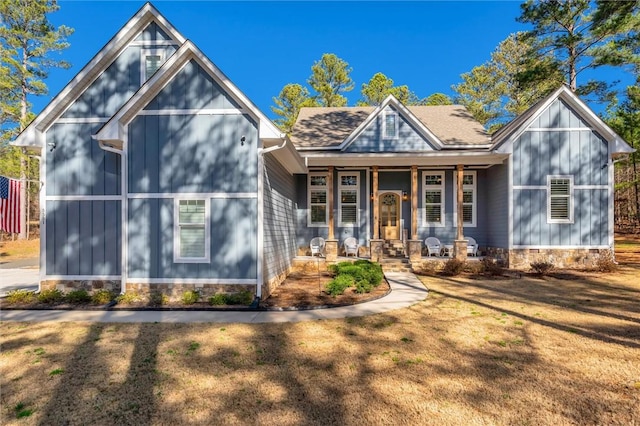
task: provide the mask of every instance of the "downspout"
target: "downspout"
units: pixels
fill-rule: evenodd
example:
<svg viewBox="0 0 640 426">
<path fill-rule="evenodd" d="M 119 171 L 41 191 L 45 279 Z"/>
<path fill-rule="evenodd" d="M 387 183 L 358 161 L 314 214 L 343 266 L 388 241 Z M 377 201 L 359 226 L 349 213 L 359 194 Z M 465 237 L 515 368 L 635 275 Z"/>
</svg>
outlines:
<svg viewBox="0 0 640 426">
<path fill-rule="evenodd" d="M 102 150 L 113 153 L 120 156 L 121 160 L 121 248 L 121 295 L 126 292 L 127 269 L 126 264 L 127 266 L 127 248 L 126 223 L 127 215 L 126 204 L 127 200 L 126 195 L 126 183 L 127 181 L 125 177 L 125 156 L 124 149 L 119 149 L 103 144 L 102 141 L 98 141 L 99 146 Z"/>
<path fill-rule="evenodd" d="M 284 148 L 287 143 L 287 138 L 285 134 L 280 136 L 285 139 L 282 144 L 266 148 L 258 148 L 258 206 L 257 236 L 258 256 L 257 280 L 256 285 L 256 298 L 251 306 L 257 308 L 262 296 L 262 286 L 264 283 L 264 175 L 265 171 L 264 164 L 264 154 L 276 151 Z"/>
</svg>

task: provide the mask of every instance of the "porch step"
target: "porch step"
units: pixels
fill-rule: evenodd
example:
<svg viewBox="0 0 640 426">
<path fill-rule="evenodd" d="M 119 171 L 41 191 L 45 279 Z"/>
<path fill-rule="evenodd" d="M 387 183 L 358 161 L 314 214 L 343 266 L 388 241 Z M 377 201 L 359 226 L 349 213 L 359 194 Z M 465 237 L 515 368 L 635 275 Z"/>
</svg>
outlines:
<svg viewBox="0 0 640 426">
<path fill-rule="evenodd" d="M 384 272 L 411 272 L 412 270 L 411 265 L 408 259 L 404 258 L 383 258 L 379 261 Z"/>
<path fill-rule="evenodd" d="M 405 253 L 404 245 L 402 240 L 386 240 L 383 246 L 383 254 L 388 257 L 399 258 L 405 258 Z"/>
</svg>

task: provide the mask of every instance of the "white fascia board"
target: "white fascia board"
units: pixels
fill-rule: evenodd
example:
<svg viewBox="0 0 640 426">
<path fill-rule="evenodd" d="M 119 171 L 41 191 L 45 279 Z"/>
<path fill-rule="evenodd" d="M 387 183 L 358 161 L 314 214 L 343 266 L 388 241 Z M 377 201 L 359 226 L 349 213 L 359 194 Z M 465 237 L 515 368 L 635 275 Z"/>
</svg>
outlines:
<svg viewBox="0 0 640 426">
<path fill-rule="evenodd" d="M 113 62 L 127 45 L 151 22 L 155 21 L 165 33 L 181 44 L 186 40 L 160 13 L 152 4 L 146 3 L 121 29 L 78 73 L 29 125 L 11 144 L 18 146 L 33 146 L 39 143 L 37 138 L 33 138 L 33 128 L 44 133 L 80 96 Z"/>
<path fill-rule="evenodd" d="M 414 153 L 394 153 L 386 154 L 350 153 L 326 153 L 313 155 L 307 154 L 303 154 L 307 164 L 309 167 L 336 166 L 391 166 L 395 167 L 412 165 L 423 166 L 451 166 L 460 164 L 467 165 L 489 165 L 502 164 L 507 157 L 508 159 L 508 154 L 498 154 L 487 152 L 431 152 L 427 155 L 422 155 Z"/>
<path fill-rule="evenodd" d="M 118 132 L 111 127 L 121 126 L 126 127 L 136 116 L 183 68 L 190 60 L 194 60 L 221 86 L 226 89 L 227 93 L 258 123 L 259 131 L 259 138 L 265 140 L 277 139 L 281 142 L 285 137 L 261 111 L 238 89 L 191 41 L 187 40 L 154 74 L 136 93 L 96 134 L 97 139 L 102 141 Z"/>
<path fill-rule="evenodd" d="M 379 106 L 375 108 L 365 120 L 337 147 L 331 149 L 343 150 L 351 144 L 380 114 L 386 107 L 390 105 L 395 107 L 398 112 L 408 121 L 419 130 L 422 137 L 434 143 L 437 149 L 442 149 L 444 145 L 438 138 L 399 101 L 393 96 L 393 95 L 389 95 Z"/>
</svg>

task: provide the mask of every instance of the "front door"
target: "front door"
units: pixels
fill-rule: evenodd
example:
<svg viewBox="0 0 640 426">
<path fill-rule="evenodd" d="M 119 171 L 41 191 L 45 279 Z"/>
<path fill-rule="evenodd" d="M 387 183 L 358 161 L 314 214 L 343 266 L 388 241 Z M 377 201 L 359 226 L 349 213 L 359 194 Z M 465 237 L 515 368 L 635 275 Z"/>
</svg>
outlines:
<svg viewBox="0 0 640 426">
<path fill-rule="evenodd" d="M 395 240 L 400 239 L 401 235 L 400 226 L 400 195 L 392 192 L 381 193 L 379 206 L 381 233 L 382 237 L 386 240 Z"/>
</svg>

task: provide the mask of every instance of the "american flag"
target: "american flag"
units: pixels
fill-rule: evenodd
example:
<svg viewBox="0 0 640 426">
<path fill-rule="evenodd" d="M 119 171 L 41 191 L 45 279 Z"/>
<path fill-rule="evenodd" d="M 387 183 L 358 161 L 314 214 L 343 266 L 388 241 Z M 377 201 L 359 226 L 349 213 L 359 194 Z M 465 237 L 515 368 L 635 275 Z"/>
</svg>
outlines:
<svg viewBox="0 0 640 426">
<path fill-rule="evenodd" d="M 3 176 L 0 176 L 0 229 L 10 233 L 20 233 L 20 194 L 21 182 L 17 180 L 7 178 Z"/>
</svg>

